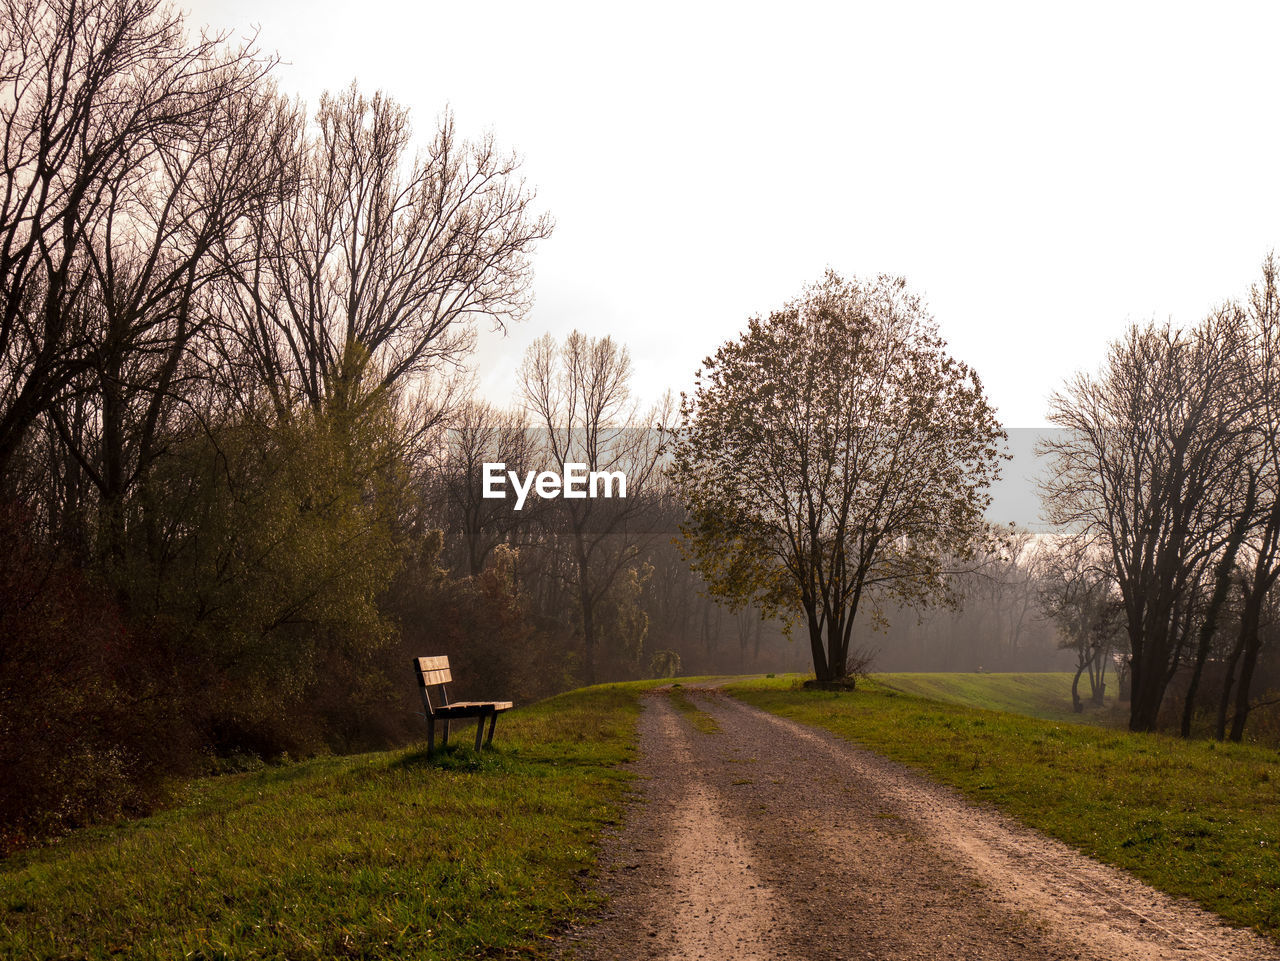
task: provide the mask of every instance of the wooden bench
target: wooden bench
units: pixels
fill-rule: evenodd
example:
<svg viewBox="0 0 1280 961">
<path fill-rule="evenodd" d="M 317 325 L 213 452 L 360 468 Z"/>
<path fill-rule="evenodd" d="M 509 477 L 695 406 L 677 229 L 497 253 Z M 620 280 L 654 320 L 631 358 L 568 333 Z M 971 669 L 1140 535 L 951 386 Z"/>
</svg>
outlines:
<svg viewBox="0 0 1280 961">
<path fill-rule="evenodd" d="M 478 753 L 481 749 L 485 720 L 489 721 L 488 738 L 483 743 L 491 745 L 498 713 L 511 709 L 513 704 L 508 701 L 474 702 L 449 702 L 446 685 L 452 682 L 452 676 L 447 656 L 413 657 L 413 665 L 424 707 L 428 728 L 428 758 L 433 754 L 435 741 L 435 726 L 437 719 L 443 722 L 442 745 L 447 745 L 449 733 L 449 720 L 476 717 L 477 721 L 475 748 Z M 432 695 L 433 688 L 437 693 L 434 701 Z"/>
</svg>

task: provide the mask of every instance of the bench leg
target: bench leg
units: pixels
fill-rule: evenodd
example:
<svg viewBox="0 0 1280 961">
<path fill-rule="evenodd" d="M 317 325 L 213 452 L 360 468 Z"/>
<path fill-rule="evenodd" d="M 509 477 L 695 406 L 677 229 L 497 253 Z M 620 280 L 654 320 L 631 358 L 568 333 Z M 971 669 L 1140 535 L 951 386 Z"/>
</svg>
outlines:
<svg viewBox="0 0 1280 961">
<path fill-rule="evenodd" d="M 435 718 L 430 716 L 427 718 L 428 728 L 428 759 L 430 759 L 434 751 L 435 741 Z"/>
<path fill-rule="evenodd" d="M 481 751 L 482 745 L 482 738 L 484 731 L 485 716 L 482 713 L 478 718 L 477 728 L 475 742 L 475 750 L 477 753 Z"/>
<path fill-rule="evenodd" d="M 449 738 L 450 724 L 449 720 L 447 718 L 442 721 L 442 747 L 447 747 Z"/>
<path fill-rule="evenodd" d="M 491 714 L 489 724 L 488 735 L 485 744 L 491 746 L 496 723 L 497 713 L 496 711 Z"/>
</svg>

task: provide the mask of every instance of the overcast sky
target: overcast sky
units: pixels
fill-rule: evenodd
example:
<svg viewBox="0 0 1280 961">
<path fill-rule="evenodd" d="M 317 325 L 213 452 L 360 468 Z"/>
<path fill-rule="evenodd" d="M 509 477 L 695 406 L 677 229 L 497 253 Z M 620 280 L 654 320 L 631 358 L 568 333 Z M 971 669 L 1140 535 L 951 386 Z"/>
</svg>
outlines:
<svg viewBox="0 0 1280 961">
<path fill-rule="evenodd" d="M 465 3 L 287 0 L 202 0 L 190 8 L 192 22 L 244 32 L 258 24 L 260 46 L 283 57 L 279 83 L 314 106 L 321 90 L 342 88 L 353 78 L 406 104 L 424 141 L 448 104 L 464 134 L 488 131 L 525 157 L 524 171 L 558 228 L 536 253 L 536 308 L 508 337 L 485 337 L 475 363 L 483 392 L 498 403 L 508 402 L 523 348 L 543 331 L 610 334 L 630 345 L 644 398 L 687 387 L 701 359 L 754 315 L 780 306 L 829 266 L 849 275 L 900 274 L 926 297 L 955 355 L 976 367 L 1007 426 L 1042 425 L 1049 393 L 1077 369 L 1094 369 L 1127 322 L 1155 318 L 1192 322 L 1221 300 L 1245 295 L 1267 250 L 1280 246 L 1276 54 L 1280 5 L 1060 5 L 865 4 Z"/>
</svg>

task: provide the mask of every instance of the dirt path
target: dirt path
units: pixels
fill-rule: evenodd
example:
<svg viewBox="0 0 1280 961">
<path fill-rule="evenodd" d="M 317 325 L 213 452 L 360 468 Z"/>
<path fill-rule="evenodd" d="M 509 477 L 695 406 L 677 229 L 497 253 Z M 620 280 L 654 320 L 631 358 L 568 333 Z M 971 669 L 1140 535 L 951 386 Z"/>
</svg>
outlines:
<svg viewBox="0 0 1280 961">
<path fill-rule="evenodd" d="M 1280 949 L 1250 934 L 1227 927 L 1207 913 L 1163 894 L 989 811 L 981 810 L 906 769 L 816 730 L 783 720 L 708 690 L 694 699 L 719 725 L 718 733 L 701 733 L 661 694 L 648 698 L 640 727 L 639 802 L 632 806 L 622 832 L 607 844 L 605 886 L 611 901 L 601 919 L 568 932 L 560 951 L 565 961 L 798 959 L 893 959 L 1164 961 L 1277 961 Z"/>
</svg>

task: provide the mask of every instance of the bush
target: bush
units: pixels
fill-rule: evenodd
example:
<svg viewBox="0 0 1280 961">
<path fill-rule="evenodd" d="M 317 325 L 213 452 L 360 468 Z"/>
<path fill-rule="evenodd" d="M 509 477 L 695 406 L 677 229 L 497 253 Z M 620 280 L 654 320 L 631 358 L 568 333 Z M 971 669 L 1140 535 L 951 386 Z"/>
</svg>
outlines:
<svg viewBox="0 0 1280 961">
<path fill-rule="evenodd" d="M 563 649 L 536 621 L 514 583 L 514 552 L 500 546 L 489 567 L 474 577 L 453 579 L 435 565 L 440 543 L 437 535 L 403 571 L 390 601 L 401 627 L 401 643 L 386 670 L 401 693 L 400 712 L 410 722 L 413 737 L 420 737 L 423 729 L 419 696 L 409 666 L 413 656 L 448 655 L 456 681 L 449 691 L 455 699 L 507 699 L 524 704 L 575 686 Z"/>
<path fill-rule="evenodd" d="M 144 540 L 130 551 L 136 560 L 128 588 L 135 615 L 159 622 L 194 679 L 188 702 L 208 746 L 220 756 L 248 753 L 267 758 L 386 744 L 365 729 L 363 703 L 391 697 L 377 659 L 393 641 L 393 626 L 379 611 L 378 597 L 385 592 L 402 560 L 392 527 L 400 493 L 397 463 L 380 406 L 372 403 L 364 411 L 320 414 L 302 409 L 285 420 L 268 411 L 173 441 L 168 459 L 151 474 L 149 497 L 139 504 L 152 512 L 152 523 L 170 532 L 163 555 L 155 555 Z M 144 516 L 132 527 L 145 531 Z"/>
<path fill-rule="evenodd" d="M 19 510 L 10 506 L 0 509 L 0 649 L 0 789 L 0 852 L 4 853 L 88 822 L 146 810 L 160 796 L 166 776 L 186 770 L 194 754 L 191 732 L 178 709 L 179 691 L 161 644 L 150 633 L 129 631 L 110 597 L 72 565 L 37 544 Z"/>
</svg>

